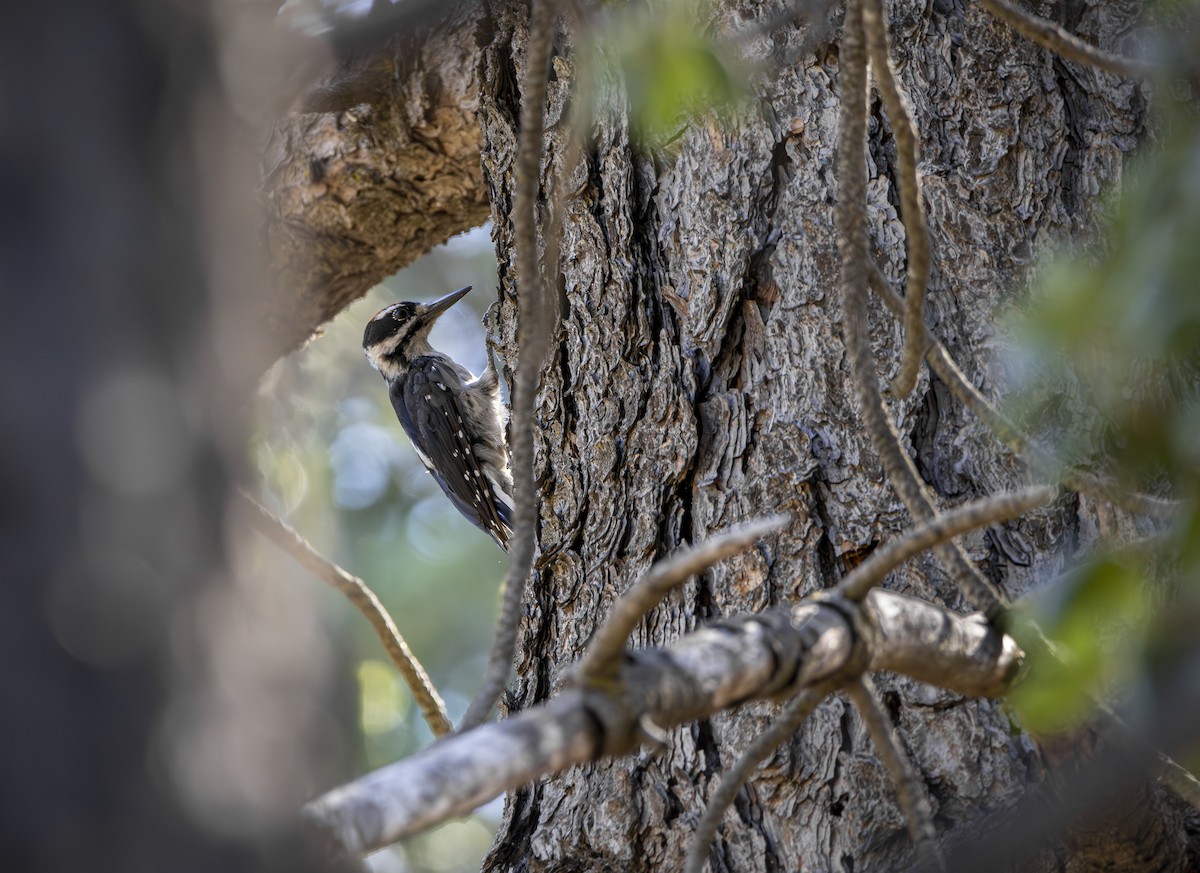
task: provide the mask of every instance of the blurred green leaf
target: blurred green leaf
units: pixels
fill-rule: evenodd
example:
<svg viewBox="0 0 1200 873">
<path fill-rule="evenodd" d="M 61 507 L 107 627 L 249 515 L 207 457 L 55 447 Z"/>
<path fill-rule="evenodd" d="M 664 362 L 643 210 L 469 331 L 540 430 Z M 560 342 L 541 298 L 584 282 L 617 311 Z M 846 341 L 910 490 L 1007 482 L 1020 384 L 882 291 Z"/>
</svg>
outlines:
<svg viewBox="0 0 1200 873">
<path fill-rule="evenodd" d="M 661 147 L 675 138 L 692 118 L 704 112 L 729 106 L 741 91 L 738 76 L 733 73 L 731 62 L 716 42 L 700 31 L 695 7 L 680 0 L 664 4 L 658 4 L 647 11 L 621 15 L 604 40 L 623 75 L 629 98 L 631 124 L 634 135 L 644 146 Z"/>
<path fill-rule="evenodd" d="M 1009 698 L 1024 726 L 1033 733 L 1047 734 L 1068 730 L 1092 716 L 1091 696 L 1104 694 L 1132 681 L 1140 671 L 1145 638 L 1150 618 L 1144 579 L 1130 556 L 1107 556 L 1060 578 L 1051 590 L 1018 613 L 1012 633 L 1030 654 L 1028 678 L 1014 689 Z M 1040 648 L 1031 640 L 1034 622 L 1041 627 L 1056 649 L 1059 659 L 1037 654 Z"/>
<path fill-rule="evenodd" d="M 1110 469 L 1132 487 L 1149 488 L 1169 478 L 1180 494 L 1196 493 L 1200 463 L 1200 141 L 1194 114 L 1181 114 L 1171 123 L 1171 134 L 1160 150 L 1143 158 L 1111 210 L 1104 257 L 1062 254 L 1045 269 L 1030 306 L 1013 319 L 1017 346 L 1011 361 L 1021 389 L 1009 397 L 1009 411 L 1025 426 L 1055 446 L 1064 464 L 1096 464 Z"/>
<path fill-rule="evenodd" d="M 1024 726 L 1038 733 L 1068 729 L 1090 715 L 1089 695 L 1107 696 L 1169 675 L 1193 653 L 1200 594 L 1194 580 L 1200 577 L 1200 308 L 1200 123 L 1191 107 L 1174 106 L 1165 113 L 1165 138 L 1140 157 L 1118 197 L 1114 198 L 1099 251 L 1060 253 L 1042 272 L 1027 307 L 1010 320 L 1015 346 L 1009 361 L 1014 390 L 1006 391 L 1006 408 L 1040 443 L 1053 448 L 1060 465 L 1078 465 L 1114 476 L 1126 488 L 1169 494 L 1184 501 L 1179 520 L 1157 529 L 1160 537 L 1120 558 L 1103 558 L 1055 582 L 1048 594 L 1060 599 L 1043 602 L 1025 617 L 1040 622 L 1064 659 L 1061 664 L 1031 656 L 1029 677 L 1010 697 Z M 1136 527 L 1144 533 L 1156 532 L 1144 519 Z"/>
<path fill-rule="evenodd" d="M 406 718 L 410 703 L 408 690 L 403 684 L 394 666 L 379 660 L 368 659 L 360 662 L 357 670 L 360 704 L 360 728 L 369 737 L 374 736 L 396 728 Z"/>
</svg>

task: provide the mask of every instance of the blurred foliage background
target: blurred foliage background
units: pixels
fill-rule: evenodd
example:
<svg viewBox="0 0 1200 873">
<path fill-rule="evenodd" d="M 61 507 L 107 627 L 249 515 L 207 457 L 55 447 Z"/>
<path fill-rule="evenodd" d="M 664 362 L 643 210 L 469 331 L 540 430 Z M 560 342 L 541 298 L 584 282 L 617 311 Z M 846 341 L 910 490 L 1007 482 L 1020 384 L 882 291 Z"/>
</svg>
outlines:
<svg viewBox="0 0 1200 873">
<path fill-rule="evenodd" d="M 362 354 L 362 331 L 376 310 L 399 300 L 429 300 L 467 284 L 475 289 L 437 321 L 431 343 L 478 374 L 486 364 L 484 312 L 496 295 L 496 262 L 487 226 L 455 238 L 422 258 L 346 309 L 301 351 L 278 363 L 260 390 L 253 453 L 265 500 L 324 554 L 371 585 L 444 698 L 452 721 L 459 721 L 485 670 L 506 560 L 492 540 L 461 517 L 419 461 L 390 404 L 385 383 Z M 344 652 L 344 683 L 356 685 L 356 729 L 361 742 L 352 776 L 408 756 L 434 739 L 411 696 L 367 622 L 342 596 L 329 589 L 321 600 L 329 632 L 339 638 Z M 371 864 L 378 871 L 476 871 L 497 826 L 503 801 L 498 800 L 464 822 L 454 823 L 375 856 Z M 318 580 L 298 572 L 296 582 L 322 588 Z"/>
<path fill-rule="evenodd" d="M 1125 530 L 1022 605 L 1024 618 L 1036 620 L 1058 648 L 1060 664 L 1033 657 L 1030 676 L 1011 696 L 1022 725 L 1038 734 L 1070 731 L 1094 715 L 1093 695 L 1104 694 L 1133 724 L 1170 735 L 1195 707 L 1196 628 L 1200 626 L 1200 362 L 1200 129 L 1193 99 L 1163 99 L 1159 107 L 1162 138 L 1138 155 L 1121 190 L 1114 194 L 1099 246 L 1081 251 L 1061 251 L 1048 259 L 1028 298 L 1008 320 L 1007 331 L 1016 340 L 1008 364 L 1017 390 L 1007 399 L 1008 412 L 1055 453 L 1058 462 L 1115 477 L 1124 487 L 1185 500 L 1179 518 L 1169 522 L 1138 520 L 1136 530 Z M 1194 771 L 1200 764 L 1200 746 L 1194 738 L 1186 744 L 1185 763 Z M 1182 96 L 1162 82 L 1157 94 Z M 1178 695 L 1191 686 L 1188 700 Z"/>
</svg>

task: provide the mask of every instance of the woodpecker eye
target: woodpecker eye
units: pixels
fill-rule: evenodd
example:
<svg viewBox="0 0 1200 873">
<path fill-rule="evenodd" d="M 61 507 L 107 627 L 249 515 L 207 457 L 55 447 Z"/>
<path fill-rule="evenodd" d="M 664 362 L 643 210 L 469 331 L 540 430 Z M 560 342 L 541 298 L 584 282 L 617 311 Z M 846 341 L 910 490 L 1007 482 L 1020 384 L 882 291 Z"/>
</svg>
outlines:
<svg viewBox="0 0 1200 873">
<path fill-rule="evenodd" d="M 367 323 L 363 338 L 364 348 L 368 348 L 378 343 L 387 341 L 396 336 L 412 321 L 416 314 L 416 306 L 410 302 L 398 302 L 385 307 L 377 312 Z"/>
<path fill-rule="evenodd" d="M 414 308 L 413 304 L 406 302 L 401 302 L 388 305 L 381 309 L 372 317 L 371 321 L 374 322 L 384 321 L 389 315 L 395 322 L 403 322 L 409 320 L 414 314 Z"/>
</svg>

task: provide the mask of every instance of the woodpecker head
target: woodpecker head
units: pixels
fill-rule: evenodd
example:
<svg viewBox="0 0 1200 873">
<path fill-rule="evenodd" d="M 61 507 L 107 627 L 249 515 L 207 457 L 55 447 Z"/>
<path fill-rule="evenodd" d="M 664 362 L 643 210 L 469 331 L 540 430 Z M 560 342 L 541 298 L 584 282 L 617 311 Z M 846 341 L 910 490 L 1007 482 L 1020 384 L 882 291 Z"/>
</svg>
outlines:
<svg viewBox="0 0 1200 873">
<path fill-rule="evenodd" d="M 367 324 L 363 338 L 363 347 L 369 361 L 387 380 L 392 381 L 404 373 L 413 359 L 429 352 L 428 334 L 437 318 L 468 293 L 472 286 L 467 286 L 444 296 L 430 303 L 399 302 L 381 309 Z"/>
</svg>

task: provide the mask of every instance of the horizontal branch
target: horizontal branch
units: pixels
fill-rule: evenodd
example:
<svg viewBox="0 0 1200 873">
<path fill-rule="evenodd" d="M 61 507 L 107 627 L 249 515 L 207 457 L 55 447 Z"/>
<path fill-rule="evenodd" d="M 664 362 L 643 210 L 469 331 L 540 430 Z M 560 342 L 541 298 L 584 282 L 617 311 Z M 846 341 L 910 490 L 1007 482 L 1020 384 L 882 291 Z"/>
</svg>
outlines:
<svg viewBox="0 0 1200 873">
<path fill-rule="evenodd" d="M 550 773 L 605 756 L 627 754 L 649 737 L 645 730 L 670 728 L 752 700 L 774 698 L 869 669 L 901 672 L 963 694 L 990 696 L 1000 693 L 1017 673 L 1024 655 L 1013 640 L 976 617 L 961 616 L 928 602 L 881 590 L 872 590 L 861 606 L 860 623 L 851 618 L 855 605 L 836 598 L 812 598 L 794 607 L 744 616 L 697 630 L 667 648 L 632 652 L 622 665 L 614 691 L 572 687 L 545 704 L 507 719 L 449 737 L 411 757 L 385 767 L 314 800 L 305 809 L 306 816 L 338 852 L 359 856 L 466 813 L 489 800 Z M 871 633 L 857 635 L 853 625 L 869 628 Z"/>
</svg>

